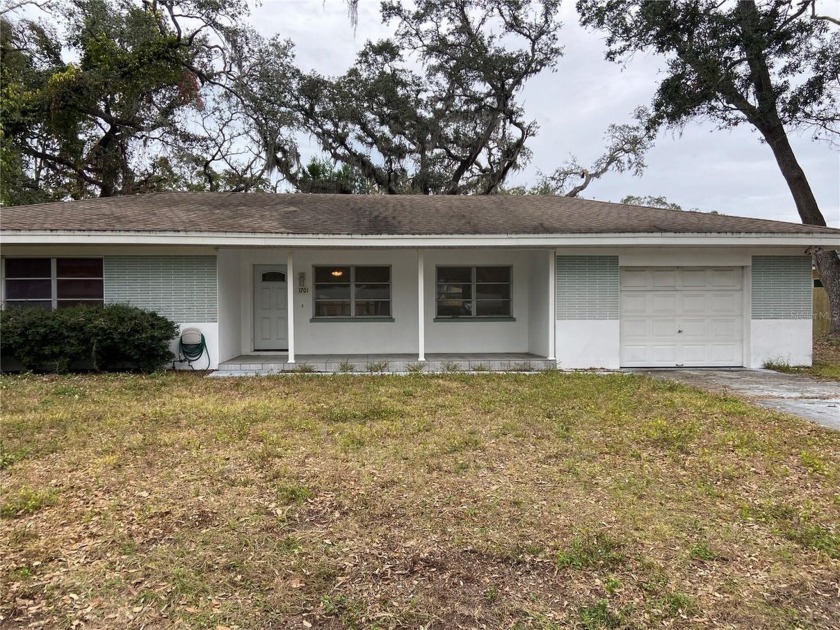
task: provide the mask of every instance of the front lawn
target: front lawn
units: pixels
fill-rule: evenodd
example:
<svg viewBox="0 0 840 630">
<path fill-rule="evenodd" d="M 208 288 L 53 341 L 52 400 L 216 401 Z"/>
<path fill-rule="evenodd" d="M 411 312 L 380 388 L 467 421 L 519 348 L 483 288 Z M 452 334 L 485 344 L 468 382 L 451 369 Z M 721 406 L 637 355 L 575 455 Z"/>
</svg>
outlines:
<svg viewBox="0 0 840 630">
<path fill-rule="evenodd" d="M 651 627 L 830 628 L 840 620 L 840 433 L 731 398 L 639 376 L 547 373 L 513 375 L 291 376 L 214 380 L 188 374 L 43 377 L 0 377 L 0 626 L 196 628 L 646 628 Z"/>
</svg>

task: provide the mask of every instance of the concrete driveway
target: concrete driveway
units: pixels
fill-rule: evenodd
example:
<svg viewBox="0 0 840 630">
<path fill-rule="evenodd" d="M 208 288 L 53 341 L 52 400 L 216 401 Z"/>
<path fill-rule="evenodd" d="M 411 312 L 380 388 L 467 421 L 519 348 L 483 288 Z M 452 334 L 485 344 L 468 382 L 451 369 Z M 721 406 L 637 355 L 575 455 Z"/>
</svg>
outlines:
<svg viewBox="0 0 840 630">
<path fill-rule="evenodd" d="M 633 371 L 656 378 L 676 381 L 712 391 L 734 394 L 766 408 L 786 412 L 840 431 L 840 383 L 814 379 L 808 376 L 787 374 L 766 370 L 730 369 L 649 369 Z"/>
</svg>

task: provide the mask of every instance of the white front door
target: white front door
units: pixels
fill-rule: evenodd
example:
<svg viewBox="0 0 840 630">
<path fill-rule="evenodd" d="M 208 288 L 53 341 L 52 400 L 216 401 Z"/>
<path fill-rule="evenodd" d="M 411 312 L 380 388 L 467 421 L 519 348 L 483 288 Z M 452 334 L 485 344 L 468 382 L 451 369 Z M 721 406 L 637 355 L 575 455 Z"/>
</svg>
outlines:
<svg viewBox="0 0 840 630">
<path fill-rule="evenodd" d="M 683 268 L 622 268 L 621 273 L 621 308 L 620 313 L 621 367 L 731 367 L 743 365 L 743 271 L 740 267 L 718 268 Z"/>
<path fill-rule="evenodd" d="M 254 351 L 275 350 L 288 350 L 288 330 L 287 277 L 285 265 L 256 265 L 254 269 Z"/>
</svg>

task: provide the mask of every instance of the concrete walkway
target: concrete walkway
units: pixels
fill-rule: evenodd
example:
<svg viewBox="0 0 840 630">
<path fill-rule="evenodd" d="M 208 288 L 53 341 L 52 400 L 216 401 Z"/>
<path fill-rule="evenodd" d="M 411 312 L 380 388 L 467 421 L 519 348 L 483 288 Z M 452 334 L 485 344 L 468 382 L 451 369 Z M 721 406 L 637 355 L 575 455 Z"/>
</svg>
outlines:
<svg viewBox="0 0 840 630">
<path fill-rule="evenodd" d="M 840 383 L 819 380 L 803 375 L 786 374 L 767 370 L 725 369 L 649 369 L 633 371 L 657 378 L 677 381 L 712 391 L 722 391 L 747 399 L 756 404 L 771 409 L 790 413 L 836 430 L 840 430 Z"/>
</svg>

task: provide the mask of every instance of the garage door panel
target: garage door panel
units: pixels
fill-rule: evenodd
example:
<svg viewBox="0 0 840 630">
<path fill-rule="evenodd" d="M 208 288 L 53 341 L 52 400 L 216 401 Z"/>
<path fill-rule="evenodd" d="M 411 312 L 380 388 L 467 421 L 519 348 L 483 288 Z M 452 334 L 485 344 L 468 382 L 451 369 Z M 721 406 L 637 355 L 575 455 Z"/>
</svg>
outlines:
<svg viewBox="0 0 840 630">
<path fill-rule="evenodd" d="M 646 315 L 648 311 L 648 302 L 646 294 L 639 292 L 641 293 L 628 293 L 623 301 L 622 299 L 621 310 L 622 315 Z"/>
<path fill-rule="evenodd" d="M 621 280 L 623 288 L 628 290 L 639 289 L 646 289 L 650 288 L 650 277 L 646 270 L 639 270 L 627 269 L 622 274 L 622 280 Z"/>
<path fill-rule="evenodd" d="M 655 319 L 652 321 L 651 336 L 655 339 L 660 339 L 664 338 L 673 341 L 677 334 L 677 321 L 674 319 Z"/>
<path fill-rule="evenodd" d="M 674 344 L 664 344 L 660 345 L 652 345 L 650 357 L 655 364 L 659 364 L 663 363 L 672 364 L 677 360 L 677 346 Z"/>
<path fill-rule="evenodd" d="M 668 288 L 676 288 L 678 281 L 678 269 L 660 269 L 658 270 L 653 270 L 650 275 L 651 279 L 650 286 L 655 289 Z"/>
<path fill-rule="evenodd" d="M 705 293 L 699 293 L 694 292 L 690 293 L 679 293 L 679 301 L 681 304 L 681 313 L 689 315 L 705 315 L 707 311 L 707 302 Z"/>
<path fill-rule="evenodd" d="M 725 339 L 740 342 L 742 338 L 742 321 L 739 319 L 712 319 L 709 323 L 709 337 L 714 340 L 720 340 Z"/>
<path fill-rule="evenodd" d="M 743 270 L 739 268 L 711 268 L 625 268 L 621 270 L 621 364 L 628 367 L 645 366 L 739 366 L 743 364 L 743 293 L 742 286 Z"/>
<path fill-rule="evenodd" d="M 684 341 L 704 339 L 708 336 L 708 329 L 707 320 L 703 319 L 681 319 L 679 330 L 683 330 L 680 334 Z"/>
<path fill-rule="evenodd" d="M 728 343 L 722 343 L 720 344 L 712 344 L 709 346 L 710 352 L 710 362 L 722 364 L 740 364 L 742 360 L 742 347 L 740 344 Z"/>
<path fill-rule="evenodd" d="M 648 326 L 648 321 L 644 319 L 626 319 L 621 321 L 621 334 L 629 343 L 634 339 L 643 340 L 647 338 L 648 334 L 647 330 Z"/>
<path fill-rule="evenodd" d="M 651 293 L 649 298 L 650 304 L 650 313 L 657 314 L 677 314 L 677 296 L 675 292 L 661 292 L 659 293 Z"/>
<path fill-rule="evenodd" d="M 742 289 L 743 274 L 741 268 L 734 268 L 732 269 L 709 269 L 709 286 L 715 288 Z"/>
<path fill-rule="evenodd" d="M 708 360 L 707 353 L 707 345 L 704 343 L 695 344 L 691 343 L 685 343 L 682 348 L 683 352 L 682 363 L 686 365 L 693 364 L 703 364 Z"/>
<path fill-rule="evenodd" d="M 707 274 L 707 270 L 703 269 L 697 270 L 684 269 L 682 272 L 682 279 L 681 286 L 685 288 L 704 288 L 708 285 Z"/>
<path fill-rule="evenodd" d="M 741 315 L 743 306 L 743 297 L 741 291 L 722 292 L 716 291 L 707 293 L 708 312 L 712 314 Z"/>
<path fill-rule="evenodd" d="M 649 347 L 646 345 L 642 345 L 626 344 L 622 349 L 622 355 L 621 357 L 622 363 L 642 365 L 650 362 L 649 355 Z"/>
</svg>

